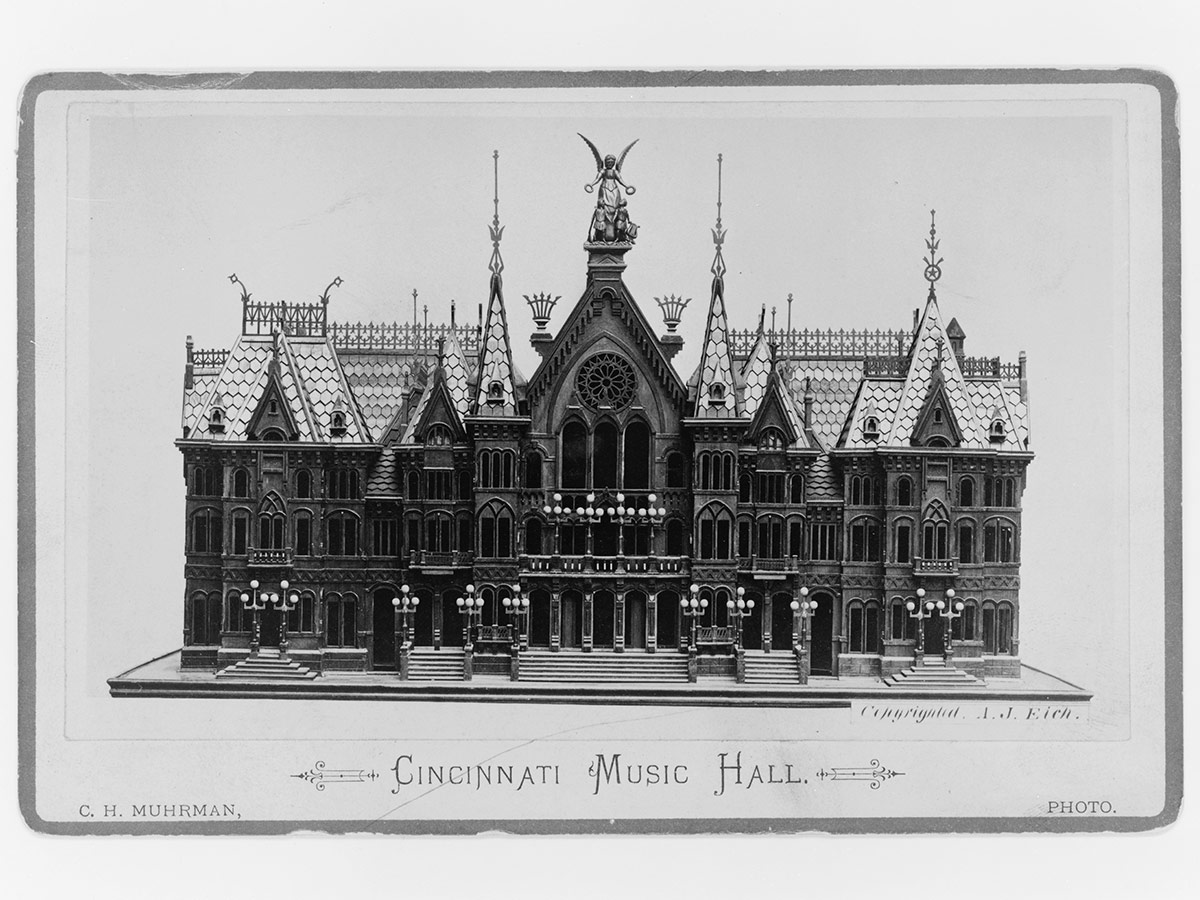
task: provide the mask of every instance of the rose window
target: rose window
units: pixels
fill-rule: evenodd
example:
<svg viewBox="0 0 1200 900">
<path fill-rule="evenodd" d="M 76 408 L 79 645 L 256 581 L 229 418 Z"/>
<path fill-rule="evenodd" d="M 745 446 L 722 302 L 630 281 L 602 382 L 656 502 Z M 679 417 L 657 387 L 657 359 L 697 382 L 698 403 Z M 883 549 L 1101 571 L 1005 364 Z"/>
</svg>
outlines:
<svg viewBox="0 0 1200 900">
<path fill-rule="evenodd" d="M 636 392 L 636 376 L 632 366 L 622 357 L 613 353 L 599 353 L 588 359 L 581 367 L 576 378 L 576 389 L 583 402 L 593 408 L 606 407 L 616 409 L 624 408 L 634 399 Z"/>
</svg>

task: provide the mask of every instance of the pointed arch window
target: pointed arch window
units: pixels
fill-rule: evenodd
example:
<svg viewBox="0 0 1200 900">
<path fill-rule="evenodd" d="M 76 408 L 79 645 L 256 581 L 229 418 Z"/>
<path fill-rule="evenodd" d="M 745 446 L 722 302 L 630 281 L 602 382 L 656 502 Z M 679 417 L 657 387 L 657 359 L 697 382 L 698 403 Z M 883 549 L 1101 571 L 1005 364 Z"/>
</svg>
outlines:
<svg viewBox="0 0 1200 900">
<path fill-rule="evenodd" d="M 651 435 L 649 427 L 641 420 L 635 419 L 626 425 L 624 435 L 624 455 L 623 488 L 633 490 L 650 488 L 650 473 Z"/>
<path fill-rule="evenodd" d="M 702 510 L 698 517 L 698 528 L 700 536 L 699 557 L 703 559 L 731 559 L 732 545 L 733 517 L 728 508 L 720 504 L 711 504 Z"/>
<path fill-rule="evenodd" d="M 923 559 L 934 560 L 944 560 L 949 558 L 948 531 L 948 524 L 945 510 L 940 503 L 935 502 L 927 510 L 922 529 L 921 555 Z"/>
<path fill-rule="evenodd" d="M 564 427 L 562 433 L 562 487 L 569 488 L 586 488 L 587 468 L 587 430 L 583 423 L 578 421 L 570 421 Z"/>
<path fill-rule="evenodd" d="M 479 553 L 482 558 L 504 558 L 512 556 L 513 544 L 512 540 L 513 520 L 511 510 L 504 504 L 492 502 L 482 510 L 479 517 Z"/>
<path fill-rule="evenodd" d="M 281 550 L 285 548 L 285 524 L 286 520 L 283 506 L 277 495 L 271 494 L 265 500 L 259 510 L 258 523 L 257 548 L 265 550 Z"/>
<path fill-rule="evenodd" d="M 592 474 L 592 486 L 596 488 L 617 488 L 618 466 L 618 434 L 616 426 L 612 422 L 605 421 L 596 426 L 593 433 Z"/>
</svg>

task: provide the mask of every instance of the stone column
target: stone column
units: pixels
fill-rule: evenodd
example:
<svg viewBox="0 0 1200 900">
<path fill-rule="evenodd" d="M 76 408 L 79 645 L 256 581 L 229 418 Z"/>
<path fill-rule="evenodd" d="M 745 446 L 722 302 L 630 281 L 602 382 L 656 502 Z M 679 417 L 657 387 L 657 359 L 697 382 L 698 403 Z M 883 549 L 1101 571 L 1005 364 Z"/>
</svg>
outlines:
<svg viewBox="0 0 1200 900">
<path fill-rule="evenodd" d="M 584 594 L 582 606 L 582 648 L 584 652 L 591 652 L 593 648 L 593 595 L 591 590 Z"/>
<path fill-rule="evenodd" d="M 618 653 L 623 653 L 625 649 L 625 590 L 621 589 L 616 592 L 614 608 L 615 621 L 614 624 L 614 651 Z"/>
<path fill-rule="evenodd" d="M 550 647 L 551 651 L 556 652 L 561 649 L 561 592 L 554 590 L 551 595 L 550 626 Z"/>
<path fill-rule="evenodd" d="M 647 621 L 646 625 L 647 629 L 647 635 L 646 648 L 648 653 L 655 653 L 657 649 L 657 620 L 658 590 L 654 590 L 647 593 Z"/>
</svg>

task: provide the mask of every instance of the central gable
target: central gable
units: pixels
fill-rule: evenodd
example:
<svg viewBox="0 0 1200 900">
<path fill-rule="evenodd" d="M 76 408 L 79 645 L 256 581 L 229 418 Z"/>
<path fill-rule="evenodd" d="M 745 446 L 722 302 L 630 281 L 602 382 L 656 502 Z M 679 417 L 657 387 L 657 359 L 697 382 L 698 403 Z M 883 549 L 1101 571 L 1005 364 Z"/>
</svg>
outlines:
<svg viewBox="0 0 1200 900">
<path fill-rule="evenodd" d="M 649 324 L 623 284 L 610 282 L 603 285 L 590 283 L 562 326 L 552 347 L 528 383 L 527 396 L 532 410 L 547 399 L 573 387 L 559 384 L 560 379 L 570 372 L 580 352 L 594 345 L 603 336 L 611 337 L 613 343 L 631 352 L 630 362 L 638 369 L 649 373 L 658 389 L 676 410 L 682 410 L 686 401 L 686 388 L 662 350 Z"/>
</svg>

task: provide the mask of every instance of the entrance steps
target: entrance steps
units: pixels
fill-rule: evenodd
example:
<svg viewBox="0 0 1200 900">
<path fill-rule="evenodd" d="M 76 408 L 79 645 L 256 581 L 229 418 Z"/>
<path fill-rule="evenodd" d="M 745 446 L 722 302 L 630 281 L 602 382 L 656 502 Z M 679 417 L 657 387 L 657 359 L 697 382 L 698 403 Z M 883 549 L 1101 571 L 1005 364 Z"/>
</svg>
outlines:
<svg viewBox="0 0 1200 900">
<path fill-rule="evenodd" d="M 413 681 L 453 681 L 460 682 L 464 680 L 465 655 L 462 648 L 445 648 L 438 650 L 427 648 L 413 648 L 409 658 L 408 680 Z"/>
<path fill-rule="evenodd" d="M 312 681 L 318 677 L 318 673 L 294 661 L 281 658 L 279 650 L 275 648 L 261 648 L 257 653 L 219 671 L 216 676 L 219 679 L 256 680 Z"/>
<path fill-rule="evenodd" d="M 981 686 L 983 682 L 966 671 L 946 665 L 942 657 L 926 658 L 921 665 L 914 665 L 884 678 L 882 682 L 890 687 L 946 689 L 955 687 L 968 688 Z"/>
<path fill-rule="evenodd" d="M 522 652 L 520 663 L 520 681 L 527 682 L 619 683 L 624 682 L 688 682 L 687 657 L 672 649 L 652 654 L 639 649 L 618 653 L 611 650 L 596 650 L 586 653 L 579 650 L 566 650 L 558 652 L 531 649 Z"/>
<path fill-rule="evenodd" d="M 766 653 L 759 651 L 747 651 L 744 656 L 745 670 L 745 684 L 786 684 L 791 685 L 799 683 L 800 675 L 798 663 L 794 654 L 789 651 Z"/>
</svg>

